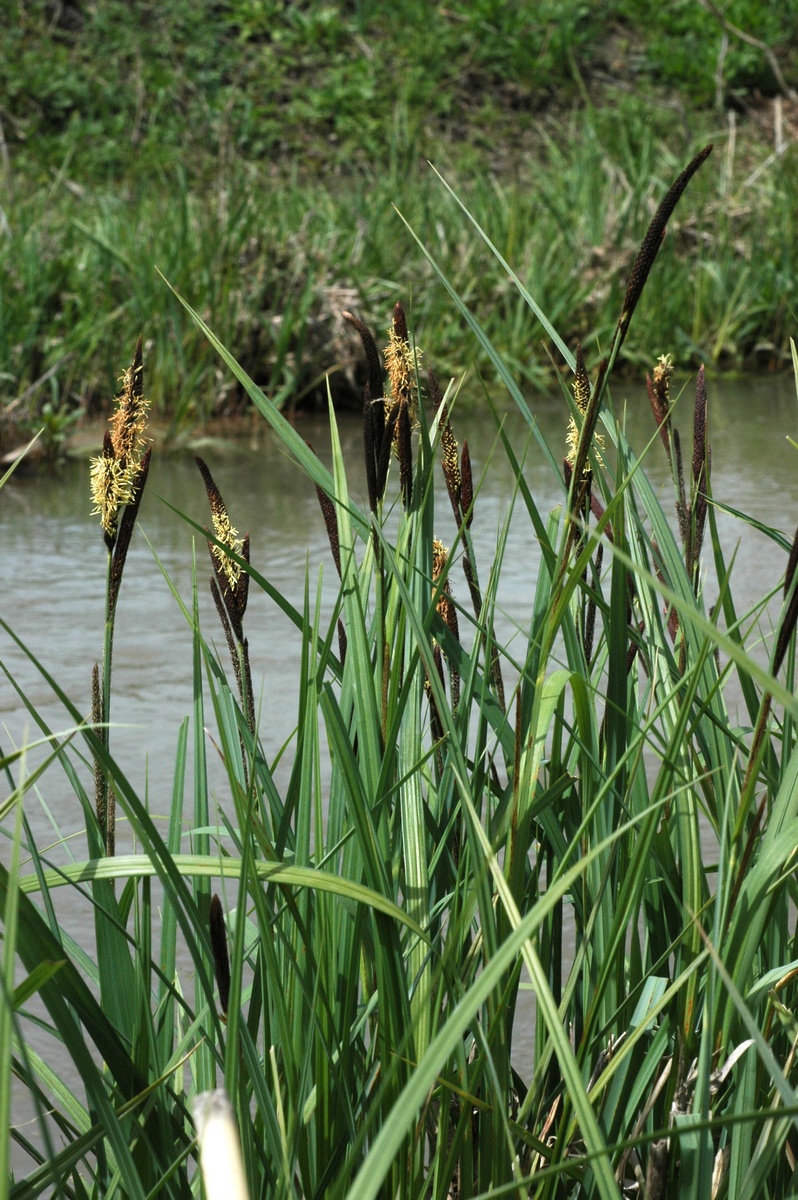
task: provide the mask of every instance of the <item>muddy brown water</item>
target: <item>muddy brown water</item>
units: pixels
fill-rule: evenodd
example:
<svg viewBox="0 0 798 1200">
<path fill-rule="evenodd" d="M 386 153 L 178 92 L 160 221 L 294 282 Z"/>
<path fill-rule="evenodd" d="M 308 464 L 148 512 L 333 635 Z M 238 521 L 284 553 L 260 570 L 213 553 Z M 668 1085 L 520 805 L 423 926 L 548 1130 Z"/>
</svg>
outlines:
<svg viewBox="0 0 798 1200">
<path fill-rule="evenodd" d="M 193 562 L 196 557 L 204 631 L 226 660 L 226 652 L 207 588 L 209 566 L 206 547 L 170 505 L 203 524 L 209 521 L 204 490 L 190 453 L 155 453 L 121 588 L 114 653 L 112 747 L 133 783 L 148 793 L 152 813 L 168 811 L 178 727 L 192 709 L 191 635 L 161 571 L 165 571 L 185 602 L 191 604 Z M 105 553 L 97 519 L 90 514 L 87 461 L 75 461 L 50 472 L 17 473 L 0 492 L 0 545 L 2 616 L 82 711 L 88 711 L 90 668 L 102 653 Z M 209 464 L 237 529 L 250 532 L 252 563 L 301 610 L 307 571 L 313 597 L 321 565 L 330 607 L 337 590 L 326 537 L 314 489 L 267 431 L 235 439 L 206 441 L 196 447 Z M 798 407 L 793 379 L 772 377 L 709 383 L 714 497 L 792 536 L 798 522 L 798 452 L 786 438 L 798 438 Z M 300 642 L 292 624 L 256 587 L 252 587 L 246 621 L 262 735 L 268 753 L 275 754 L 295 728 Z M 488 467 L 476 505 L 473 531 L 480 568 L 486 576 L 513 494 L 513 478 L 490 415 L 475 408 L 454 413 L 457 439 L 468 438 L 476 479 Z M 499 593 L 498 634 L 519 657 L 534 591 L 539 552 L 521 502 L 510 520 Z M 86 857 L 80 811 L 64 777 L 51 768 L 24 803 L 36 838 L 55 863 Z M 783 577 L 787 555 L 761 534 L 720 513 L 719 526 L 728 559 L 738 546 L 732 586 L 739 613 Z M 69 720 L 28 658 L 5 632 L 0 631 L 0 662 L 55 731 L 69 727 Z M 0 674 L 0 748 L 4 753 L 32 741 L 37 732 L 8 677 Z M 653 424 L 644 388 L 626 385 L 614 387 L 615 410 L 625 409 L 627 436 L 637 452 L 652 438 Z M 544 517 L 562 496 L 534 440 L 526 452 L 525 477 Z M 353 497 L 365 508 L 360 422 L 342 418 L 340 429 Z M 557 460 L 562 458 L 565 422 L 562 400 L 551 396 L 530 401 L 540 427 Z M 669 477 L 661 448 L 654 444 L 647 460 L 649 475 L 664 491 L 666 511 L 673 511 Z M 327 421 L 304 419 L 298 429 L 329 463 Z M 447 544 L 455 537 L 451 511 L 441 486 L 437 534 Z M 506 427 L 517 455 L 523 454 L 528 428 L 514 412 L 508 412 Z M 687 395 L 676 418 L 689 462 L 691 404 Z M 210 779 L 220 804 L 226 804 L 221 770 Z M 710 564 L 706 590 L 711 602 L 718 590 Z M 531 1061 L 522 1035 L 518 1061 Z M 83 933 L 89 936 L 92 919 L 87 906 Z M 8 841 L 1 839 L 0 856 L 8 861 Z"/>
</svg>

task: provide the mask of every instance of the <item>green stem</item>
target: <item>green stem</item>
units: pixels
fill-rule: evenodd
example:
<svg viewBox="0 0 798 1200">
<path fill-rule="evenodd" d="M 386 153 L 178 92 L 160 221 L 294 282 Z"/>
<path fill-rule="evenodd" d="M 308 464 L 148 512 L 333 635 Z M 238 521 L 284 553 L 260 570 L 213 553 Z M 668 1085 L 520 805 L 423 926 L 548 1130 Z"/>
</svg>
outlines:
<svg viewBox="0 0 798 1200">
<path fill-rule="evenodd" d="M 110 717 L 111 682 L 115 606 L 111 597 L 111 583 L 113 560 L 113 551 L 108 551 L 106 586 L 106 612 L 105 617 L 101 685 L 102 726 L 99 732 L 99 736 L 105 749 L 109 750 L 110 732 L 109 725 Z M 101 769 L 97 774 L 98 784 L 98 814 L 100 814 L 102 839 L 106 855 L 112 856 L 115 848 L 115 797 L 109 788 L 107 776 Z"/>
</svg>

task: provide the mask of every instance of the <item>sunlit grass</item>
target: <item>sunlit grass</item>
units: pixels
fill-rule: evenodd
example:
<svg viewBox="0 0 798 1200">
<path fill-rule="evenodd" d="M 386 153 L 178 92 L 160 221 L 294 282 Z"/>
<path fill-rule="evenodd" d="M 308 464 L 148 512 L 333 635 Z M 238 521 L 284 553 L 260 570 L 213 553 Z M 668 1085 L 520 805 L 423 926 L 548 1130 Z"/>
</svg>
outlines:
<svg viewBox="0 0 798 1200">
<path fill-rule="evenodd" d="M 234 159 L 198 186 L 180 170 L 120 189 L 92 183 L 75 196 L 58 180 L 45 190 L 22 183 L 7 210 L 9 229 L 0 274 L 0 335 L 6 440 L 14 427 L 51 429 L 52 452 L 66 439 L 69 412 L 103 409 L 119 370 L 112 347 L 129 342 L 131 330 L 144 329 L 153 397 L 175 432 L 211 415 L 249 410 L 246 396 L 180 307 L 163 293 L 158 270 L 183 294 L 196 297 L 204 320 L 278 407 L 326 406 L 327 372 L 336 405 L 357 405 L 356 343 L 340 321 L 340 310 L 355 308 L 378 328 L 397 299 L 405 303 L 420 341 L 434 347 L 441 378 L 473 364 L 475 347 L 428 264 L 418 258 L 394 207 L 409 221 L 488 332 L 520 387 L 547 384 L 562 363 L 550 339 L 530 331 L 527 307 L 500 266 L 470 230 L 425 160 L 430 157 L 569 344 L 579 336 L 587 347 L 608 345 L 639 235 L 692 144 L 652 123 L 649 110 L 629 102 L 614 112 L 578 112 L 555 133 L 543 128 L 514 172 L 495 171 L 485 156 L 439 142 L 415 145 L 409 163 L 353 167 L 344 180 L 312 177 Z M 652 356 L 671 349 L 683 365 L 729 368 L 787 365 L 791 284 L 796 274 L 793 232 L 794 161 L 788 155 L 767 166 L 770 144 L 731 136 L 707 123 L 707 136 L 716 138 L 725 169 L 699 180 L 669 229 L 669 254 L 661 266 L 657 296 L 645 299 L 623 349 L 624 359 L 642 372 Z M 490 377 L 494 367 L 477 353 L 476 365 Z"/>
</svg>

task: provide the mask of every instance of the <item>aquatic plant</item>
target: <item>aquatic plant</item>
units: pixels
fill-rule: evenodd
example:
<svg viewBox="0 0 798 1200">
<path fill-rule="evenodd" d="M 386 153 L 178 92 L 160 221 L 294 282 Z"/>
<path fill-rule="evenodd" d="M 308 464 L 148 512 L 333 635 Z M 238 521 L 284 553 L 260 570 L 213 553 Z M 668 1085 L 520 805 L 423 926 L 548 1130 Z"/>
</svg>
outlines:
<svg viewBox="0 0 798 1200">
<path fill-rule="evenodd" d="M 186 1197 L 198 1193 L 194 1112 L 202 1130 L 210 1093 L 224 1087 L 239 1131 L 243 1170 L 251 1197 L 371 1197 L 584 1196 L 784 1197 L 796 1190 L 795 1006 L 798 1001 L 795 860 L 798 782 L 794 677 L 798 542 L 784 545 L 786 572 L 751 615 L 735 610 L 732 569 L 718 535 L 709 453 L 711 390 L 698 373 L 689 482 L 685 480 L 666 363 L 652 369 L 652 447 L 636 455 L 615 413 L 609 375 L 675 202 L 671 188 L 645 239 L 609 352 L 592 367 L 580 346 L 574 353 L 506 263 L 510 284 L 545 327 L 576 383 L 563 382 L 563 445 L 548 447 L 511 370 L 427 248 L 421 250 L 529 425 L 528 445 L 513 444 L 497 415 L 496 446 L 511 463 L 515 489 L 507 504 L 525 513 L 536 552 L 519 641 L 502 643 L 494 621 L 506 533 L 500 528 L 493 562 L 478 564 L 471 530 L 480 517 L 480 479 L 455 436 L 457 393 L 414 365 L 401 384 L 411 434 L 399 434 L 402 407 L 365 321 L 349 315 L 366 354 L 363 418 L 367 505 L 352 498 L 333 406 L 329 469 L 187 304 L 188 311 L 318 494 L 339 588 L 330 614 L 308 580 L 301 609 L 283 596 L 237 532 L 207 465 L 201 463 L 214 529 L 183 516 L 210 548 L 216 607 L 234 656 L 231 682 L 202 629 L 197 598 L 176 598 L 194 639 L 193 755 L 188 785 L 189 717 L 179 727 L 166 832 L 111 754 L 101 728 L 49 680 L 75 729 L 66 737 L 39 726 L 52 751 L 42 770 L 26 776 L 17 753 L 3 759 L 13 787 L 5 804 L 10 866 L 0 865 L 4 987 L 0 1011 L 0 1143 L 7 1162 L 11 1076 L 21 1081 L 39 1114 L 40 1143 L 10 1127 L 33 1166 L 4 1195 Z M 109 859 L 88 805 L 88 859 L 57 869 L 23 833 L 23 799 L 59 768 L 80 799 L 86 767 L 78 742 L 100 766 L 136 839 L 137 852 Z M 248 587 L 262 589 L 294 627 L 301 650 L 296 732 L 283 748 L 256 717 L 242 625 Z M 95 953 L 76 949 L 58 923 L 59 888 L 96 908 Z M 750 619 L 779 593 L 784 600 L 767 666 L 746 642 Z M 563 503 L 542 513 L 524 475 L 527 455 L 540 455 L 558 482 Z M 645 456 L 663 445 L 675 474 L 672 504 L 647 478 Z M 42 1002 L 55 1049 L 38 1054 L 24 1037 L 33 996 Z M 226 772 L 217 818 L 209 792 L 205 732 L 213 714 L 213 744 Z M 63 1087 L 54 1064 L 69 1056 L 86 1096 Z M 532 1064 L 520 1071 L 517 1042 L 531 1026 Z M 709 557 L 717 580 L 717 603 L 707 606 Z M 461 560 L 468 602 L 454 575 Z"/>
<path fill-rule="evenodd" d="M 90 478 L 93 513 L 99 517 L 108 556 L 106 591 L 105 631 L 102 669 L 95 663 L 92 673 L 92 718 L 104 747 L 108 748 L 113 643 L 116 609 L 124 568 L 148 473 L 151 453 L 144 438 L 147 422 L 148 403 L 143 393 L 143 368 L 141 338 L 139 338 L 132 363 L 121 378 L 121 390 L 115 401 L 109 429 L 104 435 L 102 453 L 91 459 Z M 115 850 L 115 817 L 116 801 L 101 759 L 95 760 L 95 806 L 106 854 L 113 855 Z"/>
</svg>

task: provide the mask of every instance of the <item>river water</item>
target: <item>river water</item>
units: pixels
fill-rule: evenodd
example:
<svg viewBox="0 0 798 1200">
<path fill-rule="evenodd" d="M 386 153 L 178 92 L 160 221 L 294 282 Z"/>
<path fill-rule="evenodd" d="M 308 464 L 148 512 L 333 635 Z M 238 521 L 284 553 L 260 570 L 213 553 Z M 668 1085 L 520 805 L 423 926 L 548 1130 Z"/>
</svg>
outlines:
<svg viewBox="0 0 798 1200">
<path fill-rule="evenodd" d="M 157 811 L 160 788 L 165 802 L 171 782 L 159 767 L 173 760 L 178 725 L 191 710 L 191 644 L 189 631 L 163 576 L 161 566 L 189 605 L 195 547 L 205 634 L 226 652 L 207 588 L 209 565 L 206 547 L 169 504 L 204 525 L 209 519 L 203 484 L 190 454 L 156 452 L 120 592 L 114 654 L 112 721 L 125 725 L 112 733 L 113 748 L 139 785 L 149 775 L 151 802 Z M 86 461 L 76 461 L 51 472 L 17 473 L 0 493 L 0 540 L 5 618 L 83 712 L 88 710 L 91 666 L 102 654 L 105 553 L 97 518 L 91 516 Z M 195 447 L 208 462 L 237 529 L 250 532 L 252 563 L 300 609 L 307 570 L 313 595 L 320 565 L 333 597 L 336 582 L 315 491 L 267 430 L 236 439 L 207 441 Z M 790 539 L 798 521 L 798 453 L 786 439 L 798 435 L 798 407 L 792 379 L 781 377 L 709 384 L 713 493 L 720 500 L 782 530 Z M 267 750 L 274 754 L 293 730 L 299 638 L 289 621 L 255 586 L 251 588 L 246 625 Z M 473 408 L 454 415 L 455 435 L 468 438 L 476 480 L 487 469 L 475 510 L 474 534 L 483 574 L 488 569 L 512 494 L 513 479 L 491 416 Z M 506 638 L 525 624 L 539 560 L 528 519 L 520 503 L 510 523 L 499 594 L 499 633 Z M 764 536 L 721 513 L 719 523 L 728 558 L 739 542 L 732 587 L 738 607 L 754 601 L 783 575 L 786 555 Z M 46 684 L 8 636 L 0 633 L 0 658 L 30 699 L 58 729 L 67 722 Z M 3 750 L 33 737 L 32 722 L 8 682 L 0 678 L 0 716 Z M 614 389 L 617 410 L 625 393 L 627 435 L 635 451 L 643 451 L 654 429 L 644 389 Z M 561 494 L 535 442 L 529 444 L 524 474 L 543 514 L 561 501 Z M 565 420 L 559 397 L 540 397 L 531 402 L 537 421 L 557 460 L 562 457 Z M 340 422 L 353 497 L 365 508 L 360 423 L 354 418 Z M 329 435 L 324 420 L 302 420 L 298 430 L 329 463 Z M 672 510 L 668 472 L 660 445 L 653 445 L 647 459 L 649 475 L 664 488 L 666 512 Z M 64 833 L 71 832 L 71 800 L 48 796 L 54 818 Z M 440 495 L 438 535 L 447 545 L 455 535 L 446 495 Z M 517 455 L 523 453 L 528 430 L 512 411 L 506 425 Z M 689 466 L 690 405 L 683 401 L 682 438 Z M 711 572 L 706 588 L 710 597 L 717 591 Z M 452 585 L 465 591 L 458 572 Z"/>
<path fill-rule="evenodd" d="M 209 523 L 204 487 L 190 453 L 156 451 L 121 587 L 114 654 L 112 748 L 141 794 L 146 786 L 152 813 L 167 812 L 178 727 L 192 709 L 191 636 L 161 570 L 190 607 L 195 553 L 205 636 L 216 641 L 225 662 L 227 653 L 208 591 L 209 564 L 206 545 L 169 505 L 202 524 Z M 17 472 L 0 492 L 0 555 L 4 618 L 83 712 L 88 712 L 91 666 L 102 654 L 105 553 L 97 518 L 90 515 L 87 461 L 71 461 L 50 472 Z M 338 589 L 315 491 L 267 429 L 234 438 L 206 440 L 194 448 L 207 460 L 237 529 L 250 532 L 252 564 L 301 610 L 307 571 L 312 595 L 322 565 L 330 604 Z M 791 536 L 798 522 L 798 453 L 786 438 L 798 436 L 798 407 L 791 377 L 709 382 L 709 432 L 713 456 L 714 497 Z M 264 745 L 272 757 L 290 736 L 296 719 L 299 636 L 285 616 L 253 585 L 246 622 Z M 473 530 L 481 572 L 486 575 L 513 493 L 513 478 L 490 414 L 473 405 L 452 417 L 457 438 L 468 438 L 476 481 L 488 467 L 476 504 Z M 782 579 L 787 555 L 763 535 L 722 513 L 718 521 L 728 560 L 738 545 L 732 590 L 739 613 Z M 501 641 L 522 630 L 531 606 L 538 556 L 528 519 L 520 503 L 510 522 L 499 596 L 498 634 Z M 40 792 L 26 797 L 26 811 L 40 846 L 57 844 L 48 857 L 57 862 L 86 856 L 81 816 L 64 777 L 52 769 L 42 780 Z M 70 722 L 27 656 L 0 630 L 0 662 L 56 731 Z M 613 388 L 616 411 L 624 411 L 628 438 L 636 453 L 642 451 L 655 430 L 644 387 L 629 384 Z M 35 727 L 8 679 L 0 674 L 0 747 L 4 753 L 36 737 Z M 561 502 L 561 494 L 534 440 L 526 455 L 525 477 L 543 514 Z M 366 509 L 360 421 L 342 417 L 340 430 L 354 499 Z M 562 399 L 535 397 L 530 406 L 557 461 L 562 459 L 566 418 Z M 664 489 L 666 511 L 673 511 L 670 477 L 660 445 L 654 444 L 647 459 L 649 476 Z M 327 420 L 302 419 L 298 430 L 329 463 Z M 524 453 L 529 429 L 513 410 L 505 422 L 517 456 Z M 441 484 L 438 537 L 448 544 L 454 537 L 453 518 Z M 688 465 L 692 403 L 686 395 L 677 414 Z M 710 601 L 718 591 L 710 568 L 706 588 Z M 462 578 L 453 574 L 453 586 L 464 593 Z M 520 634 L 513 648 L 521 655 L 524 642 Z M 119 828 L 120 846 L 126 848 L 125 829 Z"/>
</svg>

